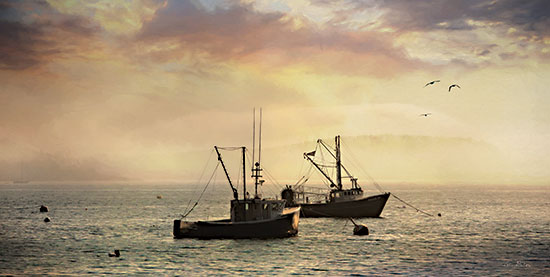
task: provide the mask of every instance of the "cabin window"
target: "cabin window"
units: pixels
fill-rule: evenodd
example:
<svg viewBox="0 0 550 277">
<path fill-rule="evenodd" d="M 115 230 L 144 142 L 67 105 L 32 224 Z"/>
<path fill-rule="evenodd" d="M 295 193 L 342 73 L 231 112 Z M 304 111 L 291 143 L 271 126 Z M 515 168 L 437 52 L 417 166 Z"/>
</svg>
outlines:
<svg viewBox="0 0 550 277">
<path fill-rule="evenodd" d="M 266 204 L 264 204 L 263 207 L 264 210 L 267 210 L 268 209 L 268 205 Z"/>
<path fill-rule="evenodd" d="M 246 203 L 245 206 L 245 210 L 248 210 L 249 208 L 248 203 Z"/>
</svg>

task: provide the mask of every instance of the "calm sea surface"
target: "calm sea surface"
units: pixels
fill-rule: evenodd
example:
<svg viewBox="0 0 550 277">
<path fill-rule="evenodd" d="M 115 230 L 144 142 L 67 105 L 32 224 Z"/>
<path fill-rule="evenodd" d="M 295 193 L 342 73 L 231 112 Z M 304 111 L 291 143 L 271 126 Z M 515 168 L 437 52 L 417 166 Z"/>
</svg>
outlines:
<svg viewBox="0 0 550 277">
<path fill-rule="evenodd" d="M 391 197 L 380 219 L 358 219 L 369 227 L 371 235 L 362 237 L 352 236 L 352 223 L 342 219 L 301 219 L 297 238 L 262 240 L 174 240 L 171 235 L 173 220 L 180 217 L 191 199 L 195 201 L 203 187 L 176 185 L 68 185 L 12 184 L 0 186 L 0 275 L 59 274 L 66 275 L 105 274 L 186 275 L 375 275 L 402 274 L 425 275 L 550 275 L 550 186 L 527 187 L 487 186 L 388 186 L 384 188 L 420 208 L 434 214 L 441 213 L 441 217 L 427 217 Z M 229 187 L 220 185 L 208 189 L 199 205 L 189 216 L 191 220 L 228 217 L 230 192 Z M 107 257 L 115 249 L 121 249 L 121 258 Z M 47 205 L 51 211 L 46 214 L 38 212 L 41 204 Z M 48 224 L 42 220 L 47 216 L 52 219 Z"/>
</svg>

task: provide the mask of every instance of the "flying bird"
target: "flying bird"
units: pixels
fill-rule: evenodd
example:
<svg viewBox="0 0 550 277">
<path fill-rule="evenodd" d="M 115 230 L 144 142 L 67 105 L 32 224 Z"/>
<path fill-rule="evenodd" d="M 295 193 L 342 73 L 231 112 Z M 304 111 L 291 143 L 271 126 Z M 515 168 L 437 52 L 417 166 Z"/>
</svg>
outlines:
<svg viewBox="0 0 550 277">
<path fill-rule="evenodd" d="M 429 85 L 433 85 L 437 82 L 440 82 L 440 80 L 436 80 L 432 81 L 428 83 L 423 87 L 425 87 Z"/>
<path fill-rule="evenodd" d="M 450 92 L 453 87 L 461 88 L 460 87 L 460 86 L 456 84 L 454 84 L 450 86 L 449 87 L 448 91 Z"/>
<path fill-rule="evenodd" d="M 426 117 L 432 114 L 430 113 L 422 113 L 424 114 L 420 114 L 419 116 L 423 116 Z"/>
</svg>

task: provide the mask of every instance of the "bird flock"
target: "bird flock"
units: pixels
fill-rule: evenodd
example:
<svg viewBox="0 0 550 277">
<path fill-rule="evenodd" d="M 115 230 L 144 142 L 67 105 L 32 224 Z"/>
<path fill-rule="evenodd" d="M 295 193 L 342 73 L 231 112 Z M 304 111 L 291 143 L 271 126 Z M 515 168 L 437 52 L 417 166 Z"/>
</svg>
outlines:
<svg viewBox="0 0 550 277">
<path fill-rule="evenodd" d="M 427 83 L 426 83 L 424 87 L 426 87 L 430 85 L 434 85 L 436 83 L 440 82 L 440 80 L 434 80 L 432 81 L 431 81 Z M 451 92 L 451 89 L 455 87 L 458 88 L 462 88 L 457 84 L 453 84 L 448 87 L 448 91 Z"/>
<path fill-rule="evenodd" d="M 425 84 L 424 88 L 428 86 L 430 86 L 435 85 L 435 84 L 440 82 L 440 80 L 434 80 Z M 457 84 L 453 84 L 448 87 L 448 92 L 452 92 L 450 91 L 454 88 L 456 88 L 460 89 L 461 87 Z M 431 113 L 423 113 L 418 116 L 427 117 L 431 115 Z"/>
</svg>

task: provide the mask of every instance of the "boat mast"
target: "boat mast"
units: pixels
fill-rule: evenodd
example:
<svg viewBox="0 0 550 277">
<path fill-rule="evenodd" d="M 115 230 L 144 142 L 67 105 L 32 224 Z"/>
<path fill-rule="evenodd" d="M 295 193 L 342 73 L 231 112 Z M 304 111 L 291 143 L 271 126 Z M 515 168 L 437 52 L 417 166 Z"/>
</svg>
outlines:
<svg viewBox="0 0 550 277">
<path fill-rule="evenodd" d="M 236 189 L 232 184 L 231 180 L 224 163 L 223 161 L 220 153 L 217 146 L 214 146 L 215 149 L 217 153 L 219 162 L 220 162 L 228 180 L 230 186 L 233 192 L 233 197 L 234 195 L 235 200 L 238 200 L 238 193 Z"/>
<path fill-rule="evenodd" d="M 242 149 L 242 154 L 243 172 L 243 198 L 246 199 L 247 192 L 246 189 L 246 174 L 245 157 L 246 147 L 243 146 Z"/>
<path fill-rule="evenodd" d="M 336 157 L 336 167 L 337 181 L 337 185 L 339 190 L 342 190 L 341 170 L 341 162 L 340 143 L 340 137 L 339 135 L 335 137 Z"/>
<path fill-rule="evenodd" d="M 350 178 L 350 179 L 352 183 L 352 188 L 360 189 L 359 184 L 358 186 L 357 181 L 358 179 L 354 177 L 353 176 L 346 168 L 341 162 L 341 149 L 340 152 L 340 168 L 344 170 L 346 172 L 347 176 L 342 176 L 345 178 Z M 338 160 L 337 156 L 332 152 L 331 148 L 329 148 L 320 138 L 318 141 L 327 151 L 335 160 Z M 339 137 L 338 142 L 340 142 L 340 138 Z M 339 143 L 338 146 L 340 145 Z"/>
</svg>

